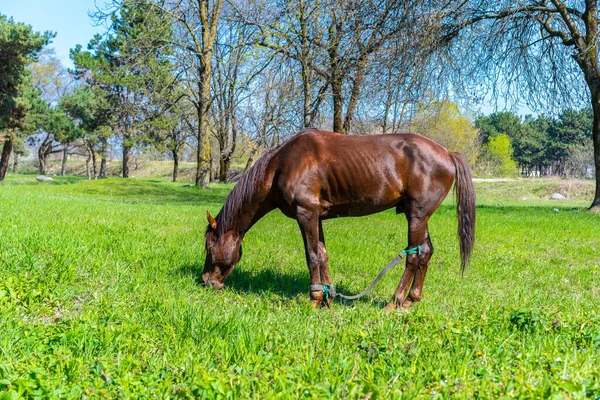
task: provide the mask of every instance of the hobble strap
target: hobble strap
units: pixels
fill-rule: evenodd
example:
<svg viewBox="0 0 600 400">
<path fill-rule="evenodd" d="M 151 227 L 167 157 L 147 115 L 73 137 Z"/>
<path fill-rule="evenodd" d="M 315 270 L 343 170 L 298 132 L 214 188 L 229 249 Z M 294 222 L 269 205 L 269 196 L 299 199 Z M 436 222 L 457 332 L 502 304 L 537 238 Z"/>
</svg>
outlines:
<svg viewBox="0 0 600 400">
<path fill-rule="evenodd" d="M 418 255 L 424 251 L 424 246 L 420 245 L 416 247 L 402 250 L 399 255 L 389 262 L 383 270 L 379 274 L 377 277 L 364 291 L 357 295 L 349 296 L 336 292 L 333 284 L 313 284 L 309 285 L 309 290 L 312 292 L 316 291 L 320 292 L 322 291 L 325 295 L 325 300 L 332 298 L 339 297 L 348 300 L 354 300 L 362 297 L 372 290 L 388 271 L 398 264 L 401 259 L 410 254 L 414 254 Z"/>
<path fill-rule="evenodd" d="M 401 253 L 405 256 L 411 254 L 417 254 L 417 255 L 424 251 L 424 246 L 420 245 L 419 246 L 409 249 L 403 249 Z"/>
</svg>

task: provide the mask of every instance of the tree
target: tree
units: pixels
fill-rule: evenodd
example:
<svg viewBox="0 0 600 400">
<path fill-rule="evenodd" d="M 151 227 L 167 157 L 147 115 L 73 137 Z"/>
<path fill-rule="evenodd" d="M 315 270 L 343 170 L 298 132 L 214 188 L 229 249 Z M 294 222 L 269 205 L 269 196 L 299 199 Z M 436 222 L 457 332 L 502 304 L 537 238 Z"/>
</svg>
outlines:
<svg viewBox="0 0 600 400">
<path fill-rule="evenodd" d="M 493 176 L 516 176 L 517 167 L 515 162 L 512 157 L 513 151 L 510 140 L 506 134 L 500 134 L 495 136 L 490 137 L 487 143 L 482 148 L 482 155 L 479 161 L 479 168 L 483 169 L 484 172 Z"/>
<path fill-rule="evenodd" d="M 276 7 L 265 7 L 264 1 L 234 2 L 238 20 L 259 30 L 253 34 L 253 42 L 262 47 L 274 52 L 283 58 L 277 61 L 281 64 L 287 64 L 282 60 L 289 60 L 294 63 L 301 81 L 302 122 L 300 127 L 314 127 L 326 92 L 330 84 L 325 70 L 318 65 L 321 61 L 322 56 L 319 52 L 319 48 L 312 43 L 311 36 L 321 37 L 322 31 L 316 32 L 322 12 L 322 5 L 316 2 L 301 0 L 283 0 L 276 3 Z"/>
<path fill-rule="evenodd" d="M 511 112 L 496 112 L 486 116 L 479 116 L 475 121 L 475 127 L 480 130 L 481 139 L 483 143 L 487 143 L 489 138 L 490 137 L 494 137 L 500 134 L 505 134 L 509 137 L 517 137 L 522 128 L 522 122 L 519 116 Z"/>
<path fill-rule="evenodd" d="M 113 129 L 121 140 L 122 154 L 122 174 L 124 178 L 129 177 L 129 160 L 132 149 L 138 145 L 147 145 L 149 140 L 145 133 L 148 123 L 165 110 L 158 108 L 157 98 L 172 90 L 175 84 L 170 59 L 170 47 L 163 45 L 170 42 L 171 26 L 158 6 L 149 0 L 125 0 L 113 2 L 117 7 L 107 14 L 97 16 L 102 20 L 109 19 L 111 23 L 110 29 L 104 40 L 99 34 L 88 44 L 88 51 L 83 51 L 80 45 L 70 52 L 76 67 L 76 75 L 90 86 L 104 91 L 107 103 L 111 106 Z"/>
<path fill-rule="evenodd" d="M 36 62 L 30 65 L 32 84 L 40 90 L 41 96 L 40 97 L 52 106 L 56 106 L 60 101 L 63 96 L 73 90 L 75 80 L 73 76 L 68 70 L 54 54 L 54 50 L 50 49 L 44 48 Z"/>
<path fill-rule="evenodd" d="M 211 113 L 216 138 L 219 145 L 220 158 L 219 163 L 219 180 L 226 183 L 229 179 L 231 164 L 231 160 L 236 149 L 238 133 L 241 125 L 240 116 L 240 105 L 246 98 L 250 98 L 254 93 L 249 89 L 252 85 L 266 70 L 273 60 L 272 56 L 261 57 L 257 49 L 247 43 L 251 33 L 251 28 L 244 24 L 230 20 L 220 24 L 214 51 L 214 68 L 212 76 L 213 98 Z"/>
<path fill-rule="evenodd" d="M 500 84 L 510 94 L 525 92 L 530 104 L 541 108 L 549 108 L 580 103 L 586 100 L 590 101 L 594 116 L 592 132 L 596 180 L 595 196 L 589 209 L 600 210 L 600 70 L 598 62 L 598 47 L 600 38 L 597 1 L 566 2 L 561 0 L 528 0 L 516 2 L 509 1 L 472 0 L 457 2 L 454 10 L 441 16 L 441 42 L 453 44 L 453 60 L 461 60 L 459 73 L 469 75 L 479 86 L 483 83 Z"/>
<path fill-rule="evenodd" d="M 512 150 L 513 148 L 512 156 L 521 169 L 523 174 L 529 175 L 534 171 L 538 171 L 541 175 L 543 167 L 549 165 L 548 154 L 548 128 L 552 121 L 542 116 L 535 119 L 530 116 L 526 116 L 524 121 L 517 115 L 511 112 L 497 112 L 487 116 L 481 116 L 476 119 L 475 126 L 479 129 L 481 140 L 484 145 L 488 143 L 490 139 L 498 136 L 504 134 L 510 139 Z"/>
<path fill-rule="evenodd" d="M 104 146 L 110 134 L 111 117 L 110 108 L 103 94 L 100 90 L 87 86 L 80 86 L 71 93 L 64 95 L 61 99 L 59 104 L 71 121 L 73 125 L 77 127 L 82 138 L 87 155 L 86 162 L 86 170 L 88 179 L 98 178 L 97 161 L 97 153 L 102 151 L 102 146 Z M 102 153 L 103 168 L 106 169 L 106 155 Z"/>
<path fill-rule="evenodd" d="M 15 146 L 21 154 L 25 150 L 21 147 L 24 140 L 37 132 L 42 126 L 47 108 L 46 102 L 40 98 L 40 93 L 38 89 L 32 86 L 30 75 L 26 73 L 21 82 L 18 89 L 18 96 L 14 99 L 15 103 L 14 110 L 10 117 L 5 120 L 4 126 L 6 137 L 6 141 L 3 150 L 9 147 L 8 152 L 3 154 L 2 166 L 0 171 L 1 181 L 4 177 L 8 166 L 8 160 L 11 151 Z"/>
<path fill-rule="evenodd" d="M 0 14 L 0 131 L 18 129 L 27 113 L 28 105 L 25 96 L 21 96 L 21 100 L 18 100 L 20 89 L 22 95 L 27 91 L 23 82 L 26 76 L 25 66 L 32 62 L 46 44 L 53 38 L 54 34 L 47 32 L 42 34 L 34 32 L 31 27 L 21 23 L 17 23 Z M 4 142 L 0 159 L 0 180 L 4 179 L 8 167 L 8 163 L 15 139 L 14 133 L 4 134 Z"/>
<path fill-rule="evenodd" d="M 165 111 L 148 120 L 145 128 L 152 147 L 162 153 L 167 152 L 171 157 L 173 161 L 173 168 L 172 179 L 174 183 L 178 180 L 179 163 L 185 146 L 195 131 L 193 106 L 188 102 L 182 100 L 185 96 L 185 87 L 179 86 L 176 90 L 172 91 L 169 96 L 162 96 L 155 100 L 160 109 Z"/>
<path fill-rule="evenodd" d="M 548 152 L 551 141 L 548 137 L 548 129 L 553 121 L 541 115 L 535 119 L 530 116 L 526 116 L 519 131 L 513 132 L 513 136 L 509 136 L 514 151 L 513 158 L 521 168 L 523 173 L 530 176 L 534 171 L 538 171 L 540 175 L 546 174 L 542 170 L 551 163 L 548 156 Z"/>
<path fill-rule="evenodd" d="M 567 109 L 563 111 L 556 117 L 548 117 L 541 115 L 535 118 L 529 115 L 523 119 L 510 112 L 500 112 L 478 117 L 475 123 L 485 144 L 491 138 L 505 133 L 509 137 L 513 151 L 513 157 L 521 169 L 523 175 L 539 175 L 554 174 L 565 175 L 574 170 L 577 175 L 582 177 L 587 175 L 587 169 L 593 162 L 593 156 L 587 162 L 585 146 L 591 138 L 593 119 L 592 109 L 585 108 L 580 110 Z"/>
<path fill-rule="evenodd" d="M 40 173 L 45 173 L 46 169 L 45 164 L 46 157 L 51 154 L 62 152 L 61 176 L 66 175 L 66 164 L 72 142 L 77 138 L 78 131 L 72 127 L 67 127 L 69 122 L 59 112 L 52 115 L 52 110 L 56 110 L 59 105 L 61 98 L 72 90 L 74 85 L 74 77 L 54 54 L 53 50 L 44 49 L 37 62 L 30 66 L 32 81 L 33 85 L 40 91 L 40 97 L 48 103 L 49 107 L 45 112 L 47 116 L 46 126 L 56 132 L 44 132 L 45 136 L 43 140 L 35 140 L 35 138 L 30 138 L 30 143 L 39 142 L 41 147 L 38 150 L 38 159 L 40 162 Z"/>
<path fill-rule="evenodd" d="M 217 28 L 223 6 L 225 0 L 183 0 L 175 2 L 164 0 L 155 2 L 163 13 L 170 18 L 173 28 L 173 34 L 171 44 L 175 49 L 181 73 L 184 77 L 184 81 L 192 96 L 189 100 L 195 107 L 197 115 L 197 147 L 196 158 L 197 162 L 195 184 L 199 187 L 207 188 L 210 181 L 211 150 L 210 145 L 210 110 L 213 99 L 211 95 L 211 78 L 213 70 L 213 56 L 215 41 L 217 37 Z"/>
<path fill-rule="evenodd" d="M 13 167 L 12 171 L 14 175 L 19 173 L 19 161 L 20 157 L 26 156 L 28 154 L 24 145 L 24 139 L 20 136 L 16 136 L 13 141 Z"/>
<path fill-rule="evenodd" d="M 249 155 L 244 172 L 252 166 L 256 156 L 261 149 L 272 149 L 278 146 L 287 136 L 296 132 L 297 128 L 301 123 L 298 119 L 298 109 L 295 99 L 288 93 L 297 91 L 296 83 L 294 79 L 294 70 L 272 65 L 260 74 L 254 85 L 254 89 L 242 104 L 243 122 L 244 130 L 248 132 L 253 143 L 249 150 Z"/>
<path fill-rule="evenodd" d="M 173 164 L 172 181 L 176 182 L 178 178 L 179 164 L 185 145 L 188 144 L 188 139 L 193 136 L 194 128 L 188 113 L 187 116 L 184 116 L 185 110 L 172 114 L 170 128 L 167 132 L 166 140 L 164 140 L 165 147 L 171 154 Z"/>
<path fill-rule="evenodd" d="M 39 137 L 34 136 L 30 137 L 30 144 L 39 143 L 37 152 L 38 154 L 38 166 L 40 174 L 47 174 L 47 160 L 50 155 L 57 153 L 63 153 L 61 173 L 64 177 L 68 150 L 68 145 L 78 136 L 79 132 L 65 114 L 64 110 L 60 108 L 54 108 L 44 102 L 43 106 L 39 110 L 40 120 L 40 129 L 43 131 Z"/>
<path fill-rule="evenodd" d="M 548 150 L 549 156 L 553 159 L 559 161 L 564 161 L 569 155 L 569 148 L 574 145 L 584 145 L 588 143 L 591 138 L 593 119 L 593 114 L 592 109 L 587 108 L 580 111 L 569 109 L 563 111 L 555 122 L 549 126 L 548 133 L 550 141 L 550 146 Z"/>
</svg>

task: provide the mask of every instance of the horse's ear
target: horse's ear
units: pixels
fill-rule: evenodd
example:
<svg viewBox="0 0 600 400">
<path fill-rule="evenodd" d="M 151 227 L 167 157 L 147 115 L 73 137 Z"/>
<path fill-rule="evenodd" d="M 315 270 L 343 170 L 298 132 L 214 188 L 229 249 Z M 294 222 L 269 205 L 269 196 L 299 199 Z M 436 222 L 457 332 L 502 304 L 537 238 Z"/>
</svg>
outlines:
<svg viewBox="0 0 600 400">
<path fill-rule="evenodd" d="M 206 210 L 209 227 L 213 230 L 216 230 L 217 226 L 217 222 L 216 221 L 212 216 L 208 210 L 207 211 Z"/>
</svg>

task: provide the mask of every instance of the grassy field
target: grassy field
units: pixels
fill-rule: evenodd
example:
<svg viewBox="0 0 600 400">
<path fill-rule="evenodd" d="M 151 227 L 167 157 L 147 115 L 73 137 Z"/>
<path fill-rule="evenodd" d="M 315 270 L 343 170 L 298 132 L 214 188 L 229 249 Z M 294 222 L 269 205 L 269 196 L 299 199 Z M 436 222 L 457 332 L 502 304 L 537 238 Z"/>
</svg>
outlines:
<svg viewBox="0 0 600 400">
<path fill-rule="evenodd" d="M 295 222 L 273 211 L 246 235 L 242 260 L 219 293 L 200 286 L 204 255 L 205 208 L 216 214 L 232 186 L 216 185 L 209 190 L 197 190 L 157 179 L 85 181 L 75 178 L 57 178 L 51 183 L 37 183 L 33 176 L 10 176 L 0 186 L 0 399 L 27 398 L 319 398 L 490 398 L 509 397 L 600 398 L 600 216 L 586 212 L 592 183 L 537 180 L 475 183 L 478 196 L 477 242 L 471 267 L 460 276 L 454 201 L 450 197 L 429 223 L 435 252 L 425 285 L 423 301 L 404 313 L 386 313 L 382 308 L 395 289 L 403 268 L 391 271 L 371 294 L 350 306 L 337 302 L 329 309 L 311 310 L 307 293 L 308 279 L 300 234 Z M 342 292 L 354 294 L 366 287 L 384 265 L 406 245 L 406 220 L 391 211 L 368 217 L 327 221 L 324 226 L 333 280 Z M 567 201 L 555 202 L 546 199 L 557 189 L 570 196 Z"/>
</svg>

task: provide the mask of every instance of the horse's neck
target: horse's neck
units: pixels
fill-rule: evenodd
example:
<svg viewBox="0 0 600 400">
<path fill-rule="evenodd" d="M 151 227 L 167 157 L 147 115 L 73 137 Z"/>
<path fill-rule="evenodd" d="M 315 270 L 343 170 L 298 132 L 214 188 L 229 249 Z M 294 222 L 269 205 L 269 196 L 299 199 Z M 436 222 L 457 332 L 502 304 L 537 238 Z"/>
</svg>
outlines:
<svg viewBox="0 0 600 400">
<path fill-rule="evenodd" d="M 269 212 L 273 210 L 275 207 L 268 201 L 263 201 L 255 211 L 253 216 L 249 223 L 246 227 L 244 233 L 246 232 L 257 222 Z"/>
<path fill-rule="evenodd" d="M 229 217 L 230 221 L 226 221 L 227 226 L 226 231 L 233 230 L 239 235 L 243 237 L 247 231 L 251 229 L 254 224 L 269 212 L 275 208 L 272 204 L 272 202 L 267 193 L 268 191 L 264 194 L 255 194 L 250 201 L 248 201 L 241 205 L 238 217 Z"/>
</svg>

